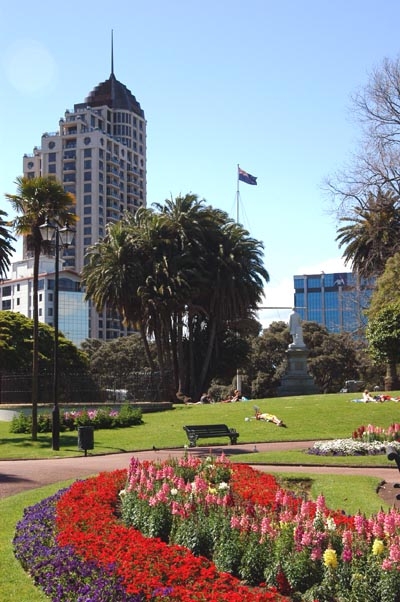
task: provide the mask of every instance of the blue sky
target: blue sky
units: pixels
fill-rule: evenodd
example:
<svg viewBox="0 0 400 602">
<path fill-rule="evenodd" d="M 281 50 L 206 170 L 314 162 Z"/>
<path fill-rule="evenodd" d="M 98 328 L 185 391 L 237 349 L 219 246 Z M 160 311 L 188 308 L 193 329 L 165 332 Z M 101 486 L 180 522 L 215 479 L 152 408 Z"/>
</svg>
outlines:
<svg viewBox="0 0 400 602">
<path fill-rule="evenodd" d="M 3 194 L 15 192 L 15 178 L 22 173 L 22 156 L 40 145 L 42 133 L 57 131 L 60 117 L 76 103 L 82 102 L 95 86 L 109 77 L 111 69 L 110 40 L 114 29 L 114 71 L 117 78 L 129 88 L 143 107 L 147 121 L 148 181 L 148 204 L 191 192 L 236 218 L 237 165 L 259 178 L 257 187 L 240 183 L 239 219 L 253 236 L 265 244 L 265 265 L 270 274 L 264 304 L 269 307 L 293 305 L 293 274 L 339 271 L 343 268 L 336 238 L 336 223 L 323 187 L 324 179 L 342 167 L 356 149 L 360 130 L 351 113 L 351 95 L 367 83 L 369 74 L 387 57 L 395 59 L 399 55 L 398 28 L 400 9 L 399 0 L 385 0 L 379 4 L 371 0 L 282 0 L 278 2 L 270 0 L 147 0 L 142 3 L 126 0 L 110 5 L 102 0 L 86 0 L 82 5 L 43 0 L 37 4 L 22 0 L 0 7 L 1 146 L 0 169 L 0 207 L 12 215 Z M 264 326 L 271 320 L 287 320 L 288 310 L 276 309 L 259 313 Z M 21 257 L 19 243 L 16 258 Z"/>
</svg>

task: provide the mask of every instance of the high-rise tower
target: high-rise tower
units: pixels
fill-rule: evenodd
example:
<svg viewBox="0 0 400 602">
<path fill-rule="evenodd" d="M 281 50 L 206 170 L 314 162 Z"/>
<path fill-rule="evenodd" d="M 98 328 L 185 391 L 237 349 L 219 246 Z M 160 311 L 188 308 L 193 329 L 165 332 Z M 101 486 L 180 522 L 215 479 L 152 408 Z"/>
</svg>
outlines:
<svg viewBox="0 0 400 602">
<path fill-rule="evenodd" d="M 63 253 L 64 265 L 80 273 L 85 261 L 85 253 L 88 247 L 104 235 L 106 223 L 119 220 L 125 211 L 134 212 L 141 206 L 146 204 L 146 123 L 144 113 L 135 97 L 126 86 L 117 80 L 114 74 L 113 51 L 111 57 L 111 73 L 109 78 L 95 87 L 83 103 L 75 104 L 73 111 L 67 110 L 59 122 L 59 130 L 53 134 L 47 132 L 42 135 L 40 148 L 35 147 L 32 154 L 23 156 L 23 171 L 25 176 L 31 177 L 52 175 L 63 184 L 65 189 L 75 195 L 78 219 L 74 243 Z M 121 335 L 121 325 L 119 317 L 106 309 L 100 315 L 91 308 L 89 323 L 89 338 L 112 339 Z"/>
</svg>

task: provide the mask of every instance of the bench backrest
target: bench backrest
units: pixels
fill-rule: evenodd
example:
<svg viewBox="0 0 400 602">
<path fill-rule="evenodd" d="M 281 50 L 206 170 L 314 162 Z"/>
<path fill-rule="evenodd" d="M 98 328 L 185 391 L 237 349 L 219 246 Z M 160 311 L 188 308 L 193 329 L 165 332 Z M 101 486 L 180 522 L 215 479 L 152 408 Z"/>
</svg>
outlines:
<svg viewBox="0 0 400 602">
<path fill-rule="evenodd" d="M 213 425 L 189 425 L 182 427 L 187 431 L 191 431 L 197 433 L 202 433 L 202 432 L 206 433 L 213 432 L 225 433 L 230 433 L 230 429 L 224 424 L 217 424 Z"/>
</svg>

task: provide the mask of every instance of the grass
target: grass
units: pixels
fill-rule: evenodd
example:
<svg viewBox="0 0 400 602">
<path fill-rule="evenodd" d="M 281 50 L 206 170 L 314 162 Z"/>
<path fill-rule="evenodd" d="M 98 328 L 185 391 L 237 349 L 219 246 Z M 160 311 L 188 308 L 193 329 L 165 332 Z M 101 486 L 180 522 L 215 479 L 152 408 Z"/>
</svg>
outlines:
<svg viewBox="0 0 400 602">
<path fill-rule="evenodd" d="M 254 443 L 266 441 L 311 441 L 317 439 L 333 439 L 350 437 L 353 431 L 361 425 L 370 423 L 385 427 L 400 420 L 400 405 L 394 402 L 376 403 L 352 403 L 351 400 L 358 395 L 353 393 L 286 397 L 229 404 L 194 405 L 176 405 L 173 410 L 143 415 L 143 424 L 125 429 L 95 431 L 95 448 L 93 453 L 101 454 L 150 449 L 153 445 L 159 448 L 183 447 L 188 442 L 182 427 L 186 424 L 226 423 L 230 427 L 236 428 L 240 434 L 239 443 Z M 0 459 L 28 459 L 54 457 L 71 457 L 83 454 L 77 448 L 77 432 L 60 433 L 60 452 L 51 451 L 51 434 L 39 434 L 37 442 L 31 441 L 30 435 L 18 435 L 9 433 L 9 423 L 0 421 Z M 272 424 L 254 420 L 254 405 L 260 406 L 261 410 L 275 414 L 287 424 L 287 429 L 279 428 Z M 208 446 L 215 443 L 227 443 L 226 437 L 222 439 L 200 441 L 200 445 Z M 368 460 L 373 466 L 375 459 Z"/>
<path fill-rule="evenodd" d="M 95 448 L 92 453 L 101 454 L 150 449 L 154 445 L 159 448 L 183 447 L 188 442 L 182 427 L 186 424 L 224 423 L 239 430 L 239 443 L 256 443 L 266 441 L 310 441 L 322 439 L 348 438 L 358 426 L 369 423 L 385 427 L 394 422 L 400 422 L 400 405 L 393 402 L 363 404 L 350 402 L 359 394 L 335 394 L 282 398 L 227 404 L 177 406 L 171 411 L 143 415 L 143 425 L 124 429 L 95 431 Z M 233 460 L 277 464 L 300 464 L 305 466 L 304 474 L 294 473 L 277 473 L 277 477 L 291 489 L 306 488 L 314 499 L 323 492 L 329 507 L 342 509 L 351 514 L 360 511 L 368 515 L 378 511 L 385 505 L 376 493 L 380 480 L 372 477 L 356 477 L 306 474 L 306 464 L 369 466 L 383 466 L 391 464 L 385 456 L 329 457 L 310 456 L 301 451 L 284 451 L 232 456 Z M 67 485 L 70 481 L 56 484 L 0 500 L 0 511 L 2 518 L 2 528 L 0 532 L 0 553 L 2 560 L 2 570 L 0 576 L 0 599 L 10 602 L 41 602 L 48 600 L 32 583 L 13 556 L 12 543 L 16 522 L 21 518 L 24 508 L 37 502 Z M 77 449 L 77 432 L 61 433 L 59 452 L 51 451 L 51 434 L 39 434 L 37 443 L 32 441 L 29 435 L 17 435 L 9 432 L 10 422 L 0 422 L 0 459 L 25 459 L 80 456 L 83 452 Z M 278 416 L 289 426 L 285 429 L 252 419 L 255 405 Z M 206 440 L 203 445 L 227 443 L 226 438 L 214 441 Z"/>
<path fill-rule="evenodd" d="M 305 487 L 311 498 L 315 500 L 319 495 L 323 495 L 329 508 L 342 510 L 347 514 L 354 514 L 360 512 L 368 516 L 388 507 L 377 494 L 377 490 L 382 481 L 374 477 L 360 476 L 351 476 L 335 475 L 334 479 L 331 475 L 312 475 L 305 473 L 281 473 L 274 474 L 283 487 L 292 490 L 297 491 L 297 483 L 302 487 Z"/>
<path fill-rule="evenodd" d="M 53 494 L 63 487 L 67 486 L 72 481 L 68 481 L 23 493 L 7 498 L 0 500 L 0 514 L 2 517 L 2 526 L 0 532 L 0 553 L 1 561 L 0 582 L 0 599 L 9 602 L 40 602 L 47 601 L 48 597 L 43 594 L 39 589 L 35 587 L 32 581 L 15 558 L 13 553 L 12 544 L 16 524 L 22 516 L 24 508 L 36 504 L 41 500 Z"/>
</svg>

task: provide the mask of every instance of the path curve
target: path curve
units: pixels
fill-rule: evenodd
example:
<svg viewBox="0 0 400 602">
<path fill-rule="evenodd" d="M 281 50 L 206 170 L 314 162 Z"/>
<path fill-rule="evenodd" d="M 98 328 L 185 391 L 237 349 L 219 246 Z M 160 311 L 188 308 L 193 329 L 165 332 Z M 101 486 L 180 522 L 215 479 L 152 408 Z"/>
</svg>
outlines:
<svg viewBox="0 0 400 602">
<path fill-rule="evenodd" d="M 170 457 L 181 457 L 188 453 L 195 456 L 218 455 L 224 452 L 227 456 L 235 454 L 269 451 L 283 451 L 293 449 L 305 449 L 313 445 L 313 441 L 297 441 L 295 442 L 283 442 L 229 445 L 206 447 L 136 451 L 106 455 L 100 455 L 90 454 L 72 458 L 54 458 L 34 460 L 0 460 L 0 499 L 25 491 L 66 480 L 73 479 L 80 479 L 106 471 L 110 471 L 128 467 L 130 459 L 134 456 L 140 460 L 147 460 L 166 459 Z M 270 473 L 285 472 L 315 474 L 348 475 L 372 476 L 381 479 L 383 484 L 380 490 L 381 497 L 390 505 L 400 508 L 400 502 L 397 498 L 399 490 L 395 485 L 400 482 L 399 472 L 395 466 L 370 468 L 338 467 L 332 466 L 288 465 L 271 465 L 255 463 L 252 467 Z"/>
</svg>

